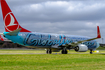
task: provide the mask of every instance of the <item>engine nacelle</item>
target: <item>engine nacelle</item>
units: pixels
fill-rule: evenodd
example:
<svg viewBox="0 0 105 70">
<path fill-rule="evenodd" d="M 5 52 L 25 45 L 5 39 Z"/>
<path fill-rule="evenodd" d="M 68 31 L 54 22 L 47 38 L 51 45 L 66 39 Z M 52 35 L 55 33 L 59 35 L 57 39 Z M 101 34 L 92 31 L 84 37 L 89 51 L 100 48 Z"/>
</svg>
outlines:
<svg viewBox="0 0 105 70">
<path fill-rule="evenodd" d="M 85 52 L 89 49 L 88 48 L 87 46 L 83 44 L 79 44 L 76 48 L 75 46 L 75 51 L 78 52 Z"/>
</svg>

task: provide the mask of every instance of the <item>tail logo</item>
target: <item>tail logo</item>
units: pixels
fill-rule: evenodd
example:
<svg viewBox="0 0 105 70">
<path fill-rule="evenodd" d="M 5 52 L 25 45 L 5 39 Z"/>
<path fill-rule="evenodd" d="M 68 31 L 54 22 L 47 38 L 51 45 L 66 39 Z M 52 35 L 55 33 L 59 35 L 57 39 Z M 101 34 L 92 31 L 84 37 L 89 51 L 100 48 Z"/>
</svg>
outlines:
<svg viewBox="0 0 105 70">
<path fill-rule="evenodd" d="M 4 19 L 5 27 L 9 32 L 13 31 L 19 28 L 19 25 L 17 21 L 14 17 L 12 12 L 11 12 L 7 14 Z"/>
</svg>

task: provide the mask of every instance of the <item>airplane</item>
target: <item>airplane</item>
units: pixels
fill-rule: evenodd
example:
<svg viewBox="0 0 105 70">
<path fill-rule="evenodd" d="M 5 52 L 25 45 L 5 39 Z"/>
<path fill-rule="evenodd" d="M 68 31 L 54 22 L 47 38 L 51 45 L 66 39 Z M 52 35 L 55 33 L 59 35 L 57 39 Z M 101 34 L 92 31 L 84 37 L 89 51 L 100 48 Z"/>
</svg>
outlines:
<svg viewBox="0 0 105 70">
<path fill-rule="evenodd" d="M 102 37 L 101 36 L 99 26 L 97 26 L 97 37 L 93 38 L 85 36 L 70 35 L 56 34 L 46 33 L 32 32 L 20 26 L 20 25 L 12 12 L 7 3 L 5 0 L 0 0 L 1 6 L 2 11 L 3 19 L 5 26 L 4 25 L 5 29 L 5 32 L 1 33 L 1 35 L 2 35 L 9 40 L 10 40 L 14 43 L 15 43 L 29 47 L 34 48 L 47 49 L 46 52 L 47 54 L 51 54 L 53 52 L 59 52 L 61 49 L 61 53 L 63 54 L 67 54 L 68 53 L 67 49 L 68 50 L 74 49 L 77 52 L 87 52 L 85 51 L 90 50 L 90 54 L 92 54 L 95 49 L 99 47 L 99 43 L 94 39 L 98 39 Z"/>
<path fill-rule="evenodd" d="M 0 34 L 0 40 L 3 41 L 4 41 L 4 40 Z"/>
</svg>

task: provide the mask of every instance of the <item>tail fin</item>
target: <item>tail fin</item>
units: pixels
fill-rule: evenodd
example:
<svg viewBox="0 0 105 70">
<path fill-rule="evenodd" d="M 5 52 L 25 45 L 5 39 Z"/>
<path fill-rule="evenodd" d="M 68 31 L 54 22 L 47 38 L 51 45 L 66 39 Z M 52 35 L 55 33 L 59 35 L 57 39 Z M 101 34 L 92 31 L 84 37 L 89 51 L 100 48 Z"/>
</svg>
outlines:
<svg viewBox="0 0 105 70">
<path fill-rule="evenodd" d="M 2 12 L 3 18 L 5 25 L 5 30 L 6 32 L 10 32 L 15 30 L 21 28 L 21 31 L 19 32 L 32 32 L 30 31 L 25 29 L 20 26 L 14 15 L 8 5 L 5 0 L 0 0 Z"/>
<path fill-rule="evenodd" d="M 101 38 L 101 36 L 99 26 L 97 26 L 97 38 Z"/>
<path fill-rule="evenodd" d="M 4 40 L 0 34 L 0 40 L 3 41 L 4 41 Z"/>
</svg>

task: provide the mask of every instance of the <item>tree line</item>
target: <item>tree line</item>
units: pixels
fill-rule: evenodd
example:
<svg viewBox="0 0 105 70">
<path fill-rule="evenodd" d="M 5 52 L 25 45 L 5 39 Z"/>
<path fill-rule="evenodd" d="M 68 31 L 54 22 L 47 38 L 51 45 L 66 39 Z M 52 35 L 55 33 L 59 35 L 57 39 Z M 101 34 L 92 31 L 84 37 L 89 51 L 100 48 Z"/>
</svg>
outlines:
<svg viewBox="0 0 105 70">
<path fill-rule="evenodd" d="M 9 42 L 5 41 L 7 42 L 3 41 L 0 40 L 0 48 L 27 48 L 27 47 L 17 44 L 18 43 Z"/>
</svg>

